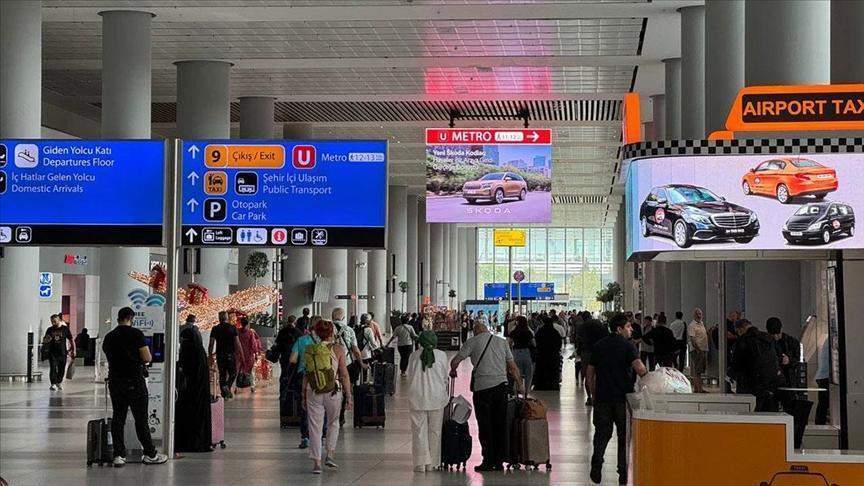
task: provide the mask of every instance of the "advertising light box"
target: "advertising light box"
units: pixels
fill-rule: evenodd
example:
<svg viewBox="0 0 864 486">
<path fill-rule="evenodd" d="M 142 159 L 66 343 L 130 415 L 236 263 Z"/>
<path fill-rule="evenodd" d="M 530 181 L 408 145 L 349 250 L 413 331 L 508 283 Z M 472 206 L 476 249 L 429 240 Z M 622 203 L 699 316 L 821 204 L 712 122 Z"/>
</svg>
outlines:
<svg viewBox="0 0 864 486">
<path fill-rule="evenodd" d="M 494 246 L 499 247 L 522 247 L 526 246 L 526 230 L 513 230 L 499 229 L 495 228 L 493 232 L 493 236 Z"/>
<path fill-rule="evenodd" d="M 385 244 L 387 209 L 387 141 L 359 141 L 207 140 L 209 141 L 183 141 L 182 244 L 188 246 L 330 247 L 345 248 L 383 248 Z"/>
<path fill-rule="evenodd" d="M 24 140 L 0 139 L 0 245 L 44 246 L 57 245 L 95 245 L 159 246 L 163 245 L 165 143 L 161 141 L 141 140 Z"/>
<path fill-rule="evenodd" d="M 552 159 L 551 131 L 547 129 L 426 129 L 426 169 L 427 177 L 426 220 L 431 223 L 542 223 L 551 221 L 551 181 Z"/>
<path fill-rule="evenodd" d="M 511 287 L 512 299 L 531 300 L 554 300 L 555 296 L 554 282 L 522 282 L 521 284 L 512 282 Z M 487 300 L 508 300 L 511 296 L 507 291 L 508 283 L 488 283 L 484 285 L 484 298 Z"/>
<path fill-rule="evenodd" d="M 797 155 L 762 155 L 650 157 L 630 161 L 626 184 L 628 235 L 628 256 L 642 252 L 659 252 L 685 250 L 784 250 L 811 249 L 864 249 L 864 237 L 856 233 L 856 217 L 864 208 L 864 179 L 861 175 L 864 164 L 864 154 L 852 153 Z"/>
</svg>

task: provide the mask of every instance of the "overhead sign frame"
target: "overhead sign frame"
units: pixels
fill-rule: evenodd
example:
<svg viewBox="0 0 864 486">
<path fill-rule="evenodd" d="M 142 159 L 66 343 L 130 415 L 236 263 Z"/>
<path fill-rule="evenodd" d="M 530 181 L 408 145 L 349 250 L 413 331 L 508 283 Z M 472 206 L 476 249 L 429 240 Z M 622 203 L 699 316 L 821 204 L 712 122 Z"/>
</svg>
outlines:
<svg viewBox="0 0 864 486">
<path fill-rule="evenodd" d="M 524 230 L 503 229 L 495 228 L 493 231 L 493 241 L 495 247 L 522 247 L 526 246 L 526 231 Z"/>
</svg>

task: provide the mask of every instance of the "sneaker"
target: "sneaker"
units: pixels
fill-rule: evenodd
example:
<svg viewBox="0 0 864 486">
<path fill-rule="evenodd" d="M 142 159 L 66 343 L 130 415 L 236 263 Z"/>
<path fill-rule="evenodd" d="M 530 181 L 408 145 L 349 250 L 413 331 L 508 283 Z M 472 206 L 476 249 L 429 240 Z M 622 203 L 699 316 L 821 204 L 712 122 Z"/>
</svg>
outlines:
<svg viewBox="0 0 864 486">
<path fill-rule="evenodd" d="M 325 460 L 324 464 L 328 467 L 332 468 L 333 469 L 337 469 L 340 467 L 329 457 L 328 456 Z"/>
<path fill-rule="evenodd" d="M 57 390 L 57 385 L 53 384 L 52 385 L 51 384 L 49 388 L 52 392 L 53 391 Z"/>
<path fill-rule="evenodd" d="M 426 467 L 423 465 L 419 465 L 421 466 L 415 466 L 414 468 L 414 472 L 416 472 L 421 473 L 426 471 Z"/>
<path fill-rule="evenodd" d="M 593 406 L 593 403 L 591 398 L 589 397 L 586 401 L 585 405 L 588 406 Z"/>
<path fill-rule="evenodd" d="M 601 480 L 602 482 L 602 478 L 601 469 L 598 467 L 592 467 L 590 473 L 590 480 L 596 484 L 600 484 Z"/>
<path fill-rule="evenodd" d="M 115 456 L 112 463 L 113 467 L 119 468 L 125 466 L 126 464 L 126 460 L 124 457 L 120 456 Z"/>
<path fill-rule="evenodd" d="M 167 462 L 168 458 L 166 455 L 157 453 L 152 457 L 144 456 L 142 460 L 143 464 L 152 465 L 163 464 Z"/>
<path fill-rule="evenodd" d="M 63 389 L 62 384 L 58 384 L 56 385 L 57 389 L 57 390 L 61 390 Z"/>
<path fill-rule="evenodd" d="M 322 474 L 322 470 L 320 466 L 314 466 L 311 474 L 320 475 Z"/>
<path fill-rule="evenodd" d="M 310 440 L 307 438 L 303 438 L 300 443 L 298 447 L 300 449 L 307 449 L 310 445 Z"/>
</svg>

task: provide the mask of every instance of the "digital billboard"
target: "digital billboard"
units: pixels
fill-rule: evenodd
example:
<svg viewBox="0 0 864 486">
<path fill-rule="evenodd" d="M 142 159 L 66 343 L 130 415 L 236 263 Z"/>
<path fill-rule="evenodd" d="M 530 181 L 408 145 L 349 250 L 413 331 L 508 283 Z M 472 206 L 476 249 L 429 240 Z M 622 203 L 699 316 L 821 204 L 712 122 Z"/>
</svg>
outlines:
<svg viewBox="0 0 864 486">
<path fill-rule="evenodd" d="M 140 140 L 36 140 L 0 139 L 0 245 L 106 245 L 159 246 L 163 244 L 165 145 L 162 141 Z"/>
<path fill-rule="evenodd" d="M 523 282 L 521 283 L 511 283 L 510 286 L 513 300 L 555 300 L 555 290 L 553 282 Z M 484 298 L 487 300 L 508 300 L 511 296 L 507 291 L 508 283 L 488 283 L 484 285 Z"/>
<path fill-rule="evenodd" d="M 182 188 L 182 244 L 188 246 L 334 247 L 341 248 L 384 248 L 386 240 L 387 198 L 387 142 L 370 140 L 328 141 L 243 140 L 183 141 Z"/>
<path fill-rule="evenodd" d="M 551 221 L 551 182 L 552 160 L 551 131 L 547 129 L 426 129 L 426 221 L 432 223 L 542 223 Z"/>
<path fill-rule="evenodd" d="M 856 215 L 864 210 L 864 179 L 860 176 L 864 163 L 864 154 L 850 153 L 797 155 L 763 155 L 650 157 L 630 160 L 626 183 L 628 234 L 628 256 L 635 253 L 686 250 L 737 250 L 864 249 L 864 237 L 856 233 Z"/>
</svg>

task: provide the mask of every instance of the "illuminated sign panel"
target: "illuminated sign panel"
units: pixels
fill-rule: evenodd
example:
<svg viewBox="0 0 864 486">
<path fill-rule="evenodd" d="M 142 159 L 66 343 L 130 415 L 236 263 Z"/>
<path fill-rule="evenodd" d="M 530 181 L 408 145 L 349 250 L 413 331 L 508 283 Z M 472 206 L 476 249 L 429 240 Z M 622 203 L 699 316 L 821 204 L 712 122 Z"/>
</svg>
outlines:
<svg viewBox="0 0 864 486">
<path fill-rule="evenodd" d="M 523 230 L 516 230 L 494 229 L 493 233 L 494 239 L 494 246 L 507 247 L 524 247 L 526 243 L 526 232 Z"/>
</svg>

